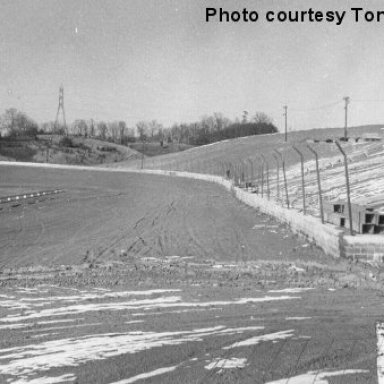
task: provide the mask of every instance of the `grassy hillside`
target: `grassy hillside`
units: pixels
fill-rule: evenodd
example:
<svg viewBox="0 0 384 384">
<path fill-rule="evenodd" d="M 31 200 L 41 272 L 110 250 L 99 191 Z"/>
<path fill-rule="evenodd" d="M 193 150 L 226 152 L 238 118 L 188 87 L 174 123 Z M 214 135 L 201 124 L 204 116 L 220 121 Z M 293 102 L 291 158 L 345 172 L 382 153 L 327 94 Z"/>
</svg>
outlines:
<svg viewBox="0 0 384 384">
<path fill-rule="evenodd" d="M 16 139 L 6 138 L 0 139 L 0 160 L 39 162 L 46 162 L 60 164 L 76 164 L 89 165 L 111 163 L 130 160 L 134 160 L 143 157 L 138 152 L 125 146 L 90 138 L 74 137 L 63 138 L 62 136 L 54 135 L 39 135 L 35 139 L 29 138 L 20 138 Z"/>
<path fill-rule="evenodd" d="M 147 143 L 144 144 L 140 142 L 136 142 L 138 143 L 133 143 L 129 144 L 129 148 L 133 149 L 138 152 L 144 153 L 144 155 L 149 157 L 162 155 L 179 152 L 189 149 L 193 148 L 195 146 L 184 144 L 178 144 L 174 143 L 164 144 L 162 147 L 159 142 Z"/>
<path fill-rule="evenodd" d="M 299 156 L 292 148 L 293 144 L 302 150 L 306 159 L 313 158 L 313 156 L 306 146 L 307 141 L 311 142 L 319 140 L 323 142 L 313 144 L 318 150 L 321 157 L 331 157 L 340 154 L 334 143 L 324 143 L 328 139 L 339 139 L 343 136 L 344 128 L 320 128 L 304 131 L 290 132 L 288 138 L 288 142 L 284 143 L 284 134 L 280 133 L 275 134 L 251 136 L 230 140 L 223 141 L 203 146 L 193 148 L 183 152 L 176 153 L 145 159 L 144 166 L 146 168 L 175 169 L 197 171 L 203 172 L 214 166 L 224 162 L 239 163 L 241 159 L 246 162 L 247 158 L 253 162 L 259 162 L 261 153 L 270 161 L 273 167 L 275 162 L 273 155 L 275 149 L 282 151 L 285 157 L 287 165 L 291 165 L 299 162 Z M 348 137 L 355 138 L 346 146 L 351 148 L 355 146 L 355 139 L 360 138 L 365 134 L 370 134 L 381 135 L 381 129 L 384 125 L 372 125 L 368 126 L 361 126 L 349 128 L 348 133 Z M 118 167 L 141 168 L 141 162 L 131 160 L 117 164 Z"/>
</svg>

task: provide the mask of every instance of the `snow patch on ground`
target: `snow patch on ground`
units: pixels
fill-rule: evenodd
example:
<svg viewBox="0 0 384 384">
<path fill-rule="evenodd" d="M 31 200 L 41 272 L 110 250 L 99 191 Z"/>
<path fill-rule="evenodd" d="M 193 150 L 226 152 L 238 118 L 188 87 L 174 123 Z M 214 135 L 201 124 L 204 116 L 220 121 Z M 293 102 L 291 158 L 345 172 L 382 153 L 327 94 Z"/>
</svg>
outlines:
<svg viewBox="0 0 384 384">
<path fill-rule="evenodd" d="M 23 297 L 18 299 L 14 296 L 10 297 L 2 297 L 6 299 L 0 301 L 0 307 L 18 310 L 27 310 L 36 307 L 52 306 L 52 304 L 65 305 L 69 303 L 73 303 L 86 302 L 113 298 L 114 299 L 124 298 L 134 296 L 149 296 L 157 294 L 181 292 L 181 289 L 153 289 L 155 290 L 137 291 L 102 291 L 96 290 L 92 292 L 81 292 L 81 295 L 61 296 L 50 295 L 43 297 Z M 26 292 L 22 291 L 23 294 L 40 293 L 39 291 L 36 292 L 32 290 Z"/>
<path fill-rule="evenodd" d="M 215 326 L 215 327 L 196 329 L 188 331 L 166 332 L 147 332 L 139 331 L 124 333 L 112 333 L 88 335 L 83 337 L 54 340 L 35 344 L 4 349 L 0 349 L 0 374 L 16 376 L 21 379 L 26 379 L 39 373 L 48 371 L 53 368 L 74 367 L 89 361 L 102 360 L 127 353 L 132 354 L 158 347 L 174 345 L 180 345 L 185 343 L 201 341 L 206 337 L 226 335 L 233 335 L 249 331 L 259 330 L 263 327 L 249 327 L 227 328 L 223 326 Z"/>
<path fill-rule="evenodd" d="M 14 381 L 9 381 L 10 384 L 51 384 L 68 383 L 76 380 L 77 377 L 72 374 L 66 374 L 61 376 L 55 377 L 45 377 L 47 376 L 36 378 L 38 379 L 18 379 Z"/>
<path fill-rule="evenodd" d="M 42 325 L 50 324 L 63 323 L 72 322 L 76 322 L 80 320 L 82 320 L 85 318 L 75 318 L 71 319 L 58 319 L 46 321 L 41 321 L 37 322 L 37 324 Z"/>
<path fill-rule="evenodd" d="M 332 377 L 339 376 L 365 373 L 369 373 L 369 370 L 355 369 L 347 369 L 343 370 L 331 372 L 310 371 L 304 374 L 299 375 L 294 377 L 286 378 L 266 383 L 267 384 L 287 384 L 289 381 L 289 384 L 309 384 L 307 383 L 316 384 L 329 384 L 328 377 Z"/>
<path fill-rule="evenodd" d="M 272 293 L 301 293 L 307 291 L 315 289 L 313 288 L 284 288 L 286 289 L 276 290 L 270 290 L 267 292 Z"/>
<path fill-rule="evenodd" d="M 216 358 L 214 359 L 207 365 L 204 368 L 208 370 L 216 369 L 220 369 L 219 373 L 222 369 L 227 369 L 242 368 L 246 367 L 247 363 L 246 365 L 247 359 L 245 358 L 238 358 L 232 357 L 234 358 L 224 359 Z"/>
<path fill-rule="evenodd" d="M 167 367 L 156 369 L 152 371 L 145 373 L 140 374 L 130 378 L 111 383 L 109 384 L 130 384 L 136 382 L 140 380 L 144 380 L 148 378 L 160 375 L 171 372 L 177 369 L 177 366 L 170 366 L 172 367 Z"/>
<path fill-rule="evenodd" d="M 17 324 L 12 324 L 0 325 L 0 330 L 7 329 L 15 329 L 24 328 L 28 326 L 28 324 L 20 323 L 15 323 Z"/>
<path fill-rule="evenodd" d="M 153 299 L 132 300 L 123 302 L 101 303 L 93 303 L 67 306 L 25 311 L 23 315 L 10 315 L 6 316 L 0 320 L 1 323 L 20 322 L 32 319 L 37 319 L 46 317 L 84 314 L 87 312 L 110 311 L 118 311 L 129 310 L 146 309 L 182 307 L 209 307 L 214 306 L 237 305 L 284 300 L 300 299 L 302 297 L 292 296 L 268 296 L 256 298 L 243 298 L 231 301 L 186 302 L 183 302 L 179 296 L 170 296 Z"/>
<path fill-rule="evenodd" d="M 299 321 L 304 320 L 308 320 L 313 318 L 311 317 L 286 317 L 285 320 Z"/>
<path fill-rule="evenodd" d="M 222 348 L 226 350 L 234 348 L 243 347 L 259 344 L 259 343 L 267 341 L 277 342 L 279 340 L 283 340 L 289 338 L 293 336 L 294 330 L 285 330 L 287 331 L 283 331 L 267 334 L 265 334 L 257 336 L 241 341 L 225 347 Z"/>
</svg>

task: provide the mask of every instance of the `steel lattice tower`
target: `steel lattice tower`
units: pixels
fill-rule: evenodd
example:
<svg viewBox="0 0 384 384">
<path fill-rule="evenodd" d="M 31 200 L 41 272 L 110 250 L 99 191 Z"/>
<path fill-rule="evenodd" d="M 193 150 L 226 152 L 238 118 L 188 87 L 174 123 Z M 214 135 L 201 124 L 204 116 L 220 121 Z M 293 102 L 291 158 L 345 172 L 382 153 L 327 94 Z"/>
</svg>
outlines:
<svg viewBox="0 0 384 384">
<path fill-rule="evenodd" d="M 68 134 L 67 130 L 65 114 L 64 103 L 64 89 L 63 85 L 61 85 L 59 91 L 59 101 L 57 113 L 54 127 L 56 132 L 60 131 L 60 128 L 63 127 L 65 133 Z M 59 118 L 60 112 L 61 110 L 62 120 L 62 124 L 60 127 L 59 122 Z"/>
</svg>

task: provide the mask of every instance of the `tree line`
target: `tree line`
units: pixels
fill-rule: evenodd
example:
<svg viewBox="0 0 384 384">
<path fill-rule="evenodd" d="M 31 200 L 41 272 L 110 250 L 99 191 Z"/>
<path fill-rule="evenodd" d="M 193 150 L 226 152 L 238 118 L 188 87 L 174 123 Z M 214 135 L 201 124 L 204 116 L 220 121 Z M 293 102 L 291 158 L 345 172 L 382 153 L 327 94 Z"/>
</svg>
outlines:
<svg viewBox="0 0 384 384">
<path fill-rule="evenodd" d="M 263 112 L 256 112 L 252 117 L 248 118 L 248 112 L 244 111 L 241 119 L 237 118 L 233 121 L 220 113 L 204 116 L 199 121 L 192 123 L 184 123 L 174 124 L 170 127 L 165 127 L 155 120 L 138 122 L 134 127 L 128 127 L 124 120 L 110 122 L 79 119 L 65 127 L 52 121 L 38 124 L 23 112 L 10 107 L 0 117 L 0 130 L 1 136 L 35 136 L 39 134 L 52 134 L 69 135 L 98 138 L 111 141 L 125 145 L 135 141 L 158 142 L 162 145 L 169 143 L 196 145 L 202 145 L 243 136 L 274 133 L 278 131 L 271 118 Z"/>
</svg>

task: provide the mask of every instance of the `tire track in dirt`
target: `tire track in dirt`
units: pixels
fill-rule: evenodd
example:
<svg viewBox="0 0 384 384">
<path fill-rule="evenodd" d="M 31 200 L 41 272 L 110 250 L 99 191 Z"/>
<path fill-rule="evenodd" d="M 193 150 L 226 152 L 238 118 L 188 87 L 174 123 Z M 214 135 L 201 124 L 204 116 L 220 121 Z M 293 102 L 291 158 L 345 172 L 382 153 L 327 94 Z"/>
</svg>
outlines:
<svg viewBox="0 0 384 384">
<path fill-rule="evenodd" d="M 13 237 L 11 239 L 8 235 L 8 240 L 0 249 L 2 251 L 0 269 L 1 269 L 8 265 L 9 261 L 11 261 L 14 257 L 12 254 L 13 249 L 24 232 L 24 224 L 22 219 L 21 221 L 21 216 L 17 216 L 16 221 L 19 225 L 19 228 L 13 233 Z M 24 212 L 21 213 L 24 215 Z"/>
<path fill-rule="evenodd" d="M 46 229 L 42 216 L 40 212 L 36 207 L 37 206 L 31 207 L 33 206 L 27 206 L 28 208 L 28 212 L 32 218 L 32 228 L 39 228 L 36 234 L 35 235 L 35 230 L 33 236 L 32 243 L 27 244 L 25 250 L 26 256 L 22 259 L 25 261 L 29 260 L 28 254 L 30 250 L 41 242 L 46 234 Z"/>
<path fill-rule="evenodd" d="M 118 246 L 122 249 L 123 244 L 125 248 L 124 250 L 128 256 L 144 257 L 151 253 L 151 256 L 164 256 L 164 249 L 166 245 L 168 228 L 167 229 L 168 218 L 175 210 L 175 201 L 172 201 L 159 207 L 153 212 L 148 212 L 134 223 L 129 229 L 120 233 L 112 238 L 108 239 L 108 243 L 102 248 L 97 251 L 96 259 L 100 259 Z"/>
<path fill-rule="evenodd" d="M 90 230 L 94 227 L 94 222 L 90 221 L 82 225 L 79 230 L 74 233 L 68 240 L 68 247 L 74 246 L 79 243 L 82 237 L 84 237 L 88 243 L 90 239 L 89 234 Z M 93 203 L 95 199 L 115 197 L 116 196 L 108 196 L 104 195 L 104 196 L 95 195 L 90 197 L 87 201 L 87 206 L 91 205 L 90 209 L 92 209 L 94 213 L 97 217 L 97 212 L 101 215 L 103 214 L 103 210 L 101 206 Z M 84 261 L 88 261 L 87 258 L 89 254 L 88 248 L 84 257 Z M 94 241 L 97 241 L 97 238 L 94 238 Z M 80 201 L 78 200 L 75 202 L 77 203 Z M 81 217 L 80 219 L 79 221 L 81 221 Z"/>
<path fill-rule="evenodd" d="M 173 232 L 174 230 L 173 226 L 178 220 L 179 211 L 175 208 L 179 201 L 173 200 L 169 202 L 158 208 L 160 209 L 154 215 L 150 217 L 149 222 L 142 230 L 141 237 L 146 239 L 148 246 L 152 252 L 152 257 L 159 256 L 163 258 L 165 256 L 170 256 L 169 254 L 174 247 L 175 243 Z M 138 255 L 143 256 L 148 254 L 150 250 L 146 250 L 144 255 L 141 251 Z"/>
<path fill-rule="evenodd" d="M 182 219 L 183 231 L 187 236 L 188 240 L 187 252 L 193 256 L 202 257 L 206 257 L 207 255 L 206 249 L 200 241 L 193 224 L 191 223 L 191 219 L 195 213 L 191 209 L 192 204 L 187 204 L 184 202 Z M 188 250 L 191 249 L 191 252 Z"/>
<path fill-rule="evenodd" d="M 41 243 L 46 243 L 43 239 L 47 234 L 47 229 L 43 219 L 41 211 L 40 212 L 36 201 L 35 203 L 22 204 L 22 215 L 18 216 L 18 221 L 20 225 L 20 229 L 15 233 L 13 239 L 8 238 L 4 245 L 0 249 L 5 250 L 2 256 L 6 256 L 6 261 L 1 264 L 0 269 L 6 267 L 10 261 L 14 259 L 14 255 L 11 254 L 7 257 L 6 255 L 10 252 L 12 253 L 14 247 L 17 245 L 23 244 L 23 262 L 27 262 L 34 259 L 32 254 L 31 256 L 29 251 L 32 251 L 33 247 L 37 246 Z"/>
</svg>

